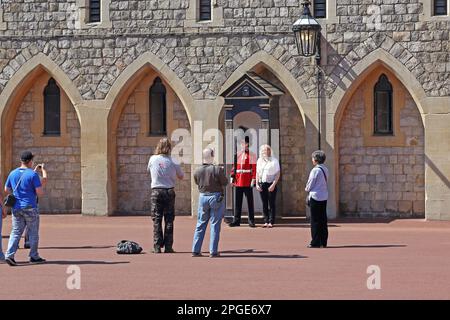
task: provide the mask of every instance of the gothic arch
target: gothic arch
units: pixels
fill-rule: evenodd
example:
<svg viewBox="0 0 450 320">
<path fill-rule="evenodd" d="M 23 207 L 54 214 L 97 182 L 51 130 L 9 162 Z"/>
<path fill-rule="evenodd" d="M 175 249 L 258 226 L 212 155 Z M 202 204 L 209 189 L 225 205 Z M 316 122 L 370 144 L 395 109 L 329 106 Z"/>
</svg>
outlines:
<svg viewBox="0 0 450 320">
<path fill-rule="evenodd" d="M 422 101 L 426 98 L 426 94 L 422 86 L 406 66 L 382 48 L 379 48 L 369 54 L 348 71 L 346 75 L 341 80 L 331 99 L 333 103 L 330 104 L 330 112 L 335 114 L 334 121 L 335 132 L 338 132 L 341 118 L 347 104 L 354 92 L 371 72 L 380 65 L 382 65 L 392 72 L 405 87 L 413 98 L 421 114 L 429 112 L 424 108 Z"/>
<path fill-rule="evenodd" d="M 81 95 L 77 88 L 63 70 L 53 61 L 49 57 L 42 53 L 38 53 L 21 66 L 14 74 L 7 83 L 0 95 L 1 140 L 0 144 L 1 152 L 1 170 L 3 177 L 12 165 L 12 156 L 11 152 L 12 140 L 12 129 L 14 125 L 14 121 L 20 103 L 26 94 L 34 84 L 34 80 L 45 72 L 55 79 L 69 99 L 73 106 L 77 115 L 77 120 L 80 121 L 80 117 L 78 108 L 83 100 Z"/>
<path fill-rule="evenodd" d="M 121 106 L 120 99 L 130 94 L 131 90 L 142 76 L 148 69 L 152 69 L 158 73 L 170 86 L 175 92 L 180 99 L 187 113 L 191 125 L 194 112 L 194 101 L 189 91 L 181 79 L 159 58 L 154 54 L 150 52 L 146 52 L 139 57 L 124 70 L 115 81 L 105 99 L 105 105 L 109 107 L 110 105 L 110 110 L 108 118 L 110 122 L 113 126 L 118 113 L 119 115 Z"/>
<path fill-rule="evenodd" d="M 118 196 L 120 191 L 118 187 L 120 164 L 117 163 L 117 158 L 120 154 L 118 149 L 119 145 L 117 140 L 120 135 L 119 128 L 122 114 L 126 109 L 128 99 L 140 85 L 144 80 L 144 84 L 150 77 L 158 77 L 162 79 L 171 96 L 176 96 L 181 103 L 183 109 L 186 113 L 189 124 L 192 125 L 192 120 L 195 115 L 194 110 L 195 105 L 194 100 L 183 82 L 164 62 L 151 52 L 146 52 L 139 57 L 124 70 L 113 84 L 108 94 L 105 99 L 105 106 L 109 108 L 108 115 L 108 160 L 109 166 L 108 170 L 109 180 L 108 188 L 111 195 L 110 204 L 114 211 L 118 210 L 119 204 Z M 139 140 L 138 145 L 144 145 L 147 147 L 154 144 L 153 137 L 152 142 Z"/>
<path fill-rule="evenodd" d="M 298 107 L 301 114 L 303 123 L 305 124 L 305 113 L 302 107 L 307 99 L 307 97 L 300 85 L 292 75 L 281 62 L 266 52 L 261 50 L 255 53 L 251 56 L 238 67 L 221 87 L 219 94 L 221 94 L 247 72 L 259 64 L 262 64 L 275 75 L 292 96 Z"/>
<path fill-rule="evenodd" d="M 341 124 L 345 121 L 344 116 L 347 107 L 354 101 L 353 98 L 364 83 L 380 70 L 386 70 L 390 75 L 392 80 L 398 83 L 397 87 L 402 86 L 404 91 L 408 93 L 414 104 L 417 109 L 420 126 L 423 130 L 422 134 L 424 139 L 425 131 L 424 115 L 428 112 L 424 107 L 423 100 L 426 100 L 426 94 L 421 84 L 408 69 L 408 68 L 393 56 L 381 48 L 379 48 L 369 54 L 348 71 L 338 84 L 338 87 L 331 99 L 329 106 L 329 112 L 334 115 L 334 146 L 336 158 L 334 162 L 334 169 L 336 173 L 335 189 L 336 191 L 336 206 L 340 209 L 340 187 L 341 179 L 340 166 L 345 163 L 340 161 L 341 151 L 340 131 L 344 129 Z M 391 146 L 407 146 L 394 141 L 386 144 L 387 149 Z M 382 144 L 371 142 L 363 147 L 382 147 Z M 423 176 L 425 171 L 423 167 Z M 397 118 L 401 117 L 397 114 Z"/>
<path fill-rule="evenodd" d="M 0 94 L 0 114 L 3 120 L 5 116 L 8 112 L 8 108 L 12 99 L 17 96 L 19 92 L 23 90 L 23 88 L 29 86 L 32 81 L 34 76 L 42 69 L 52 76 L 60 85 L 62 87 L 77 111 L 78 116 L 79 116 L 77 107 L 82 103 L 83 99 L 77 88 L 64 71 L 53 61 L 46 55 L 42 53 L 39 53 L 33 57 L 21 66 L 19 70 L 12 76 L 3 90 Z"/>
</svg>

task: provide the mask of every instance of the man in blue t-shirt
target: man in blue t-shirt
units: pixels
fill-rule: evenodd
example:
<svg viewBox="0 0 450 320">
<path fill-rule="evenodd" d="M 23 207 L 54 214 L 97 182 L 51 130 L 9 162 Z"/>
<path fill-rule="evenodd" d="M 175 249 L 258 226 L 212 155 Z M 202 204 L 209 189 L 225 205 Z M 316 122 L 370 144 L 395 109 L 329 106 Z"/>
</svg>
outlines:
<svg viewBox="0 0 450 320">
<path fill-rule="evenodd" d="M 37 196 L 41 197 L 44 193 L 43 189 L 47 181 L 47 173 L 44 168 L 44 164 L 37 165 L 34 170 L 32 169 L 34 155 L 29 151 L 24 151 L 21 155 L 21 166 L 10 173 L 5 184 L 5 192 L 8 194 L 14 194 L 16 201 L 12 209 L 12 228 L 5 260 L 11 267 L 17 265 L 14 256 L 18 248 L 20 239 L 26 226 L 29 237 L 30 247 L 30 262 L 35 263 L 42 263 L 46 261 L 38 255 L 39 230 L 39 213 L 37 205 Z M 43 179 L 41 183 L 37 170 L 42 170 Z"/>
</svg>

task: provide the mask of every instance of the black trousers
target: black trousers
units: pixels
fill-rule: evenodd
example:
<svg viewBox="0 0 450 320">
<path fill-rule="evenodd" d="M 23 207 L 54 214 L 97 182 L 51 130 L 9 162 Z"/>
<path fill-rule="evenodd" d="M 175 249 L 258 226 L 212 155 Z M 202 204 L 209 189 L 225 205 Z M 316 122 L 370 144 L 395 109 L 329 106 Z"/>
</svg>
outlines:
<svg viewBox="0 0 450 320">
<path fill-rule="evenodd" d="M 235 187 L 235 193 L 236 207 L 235 214 L 233 222 L 239 224 L 240 224 L 241 220 L 242 207 L 243 199 L 243 195 L 245 194 L 247 200 L 248 210 L 249 211 L 248 216 L 248 220 L 249 224 L 253 224 L 254 222 L 254 209 L 253 188 L 251 187 Z"/>
<path fill-rule="evenodd" d="M 318 246 L 316 247 L 322 246 L 326 247 L 327 245 L 328 236 L 327 215 L 326 209 L 327 205 L 327 201 L 316 201 L 312 197 L 310 201 L 311 217 L 311 233 L 312 239 L 310 245 L 313 246 Z"/>
<path fill-rule="evenodd" d="M 173 189 L 160 189 L 156 188 L 151 190 L 151 214 L 154 226 L 154 246 L 161 247 L 168 249 L 172 248 L 173 244 L 173 233 L 175 213 L 175 193 Z M 163 234 L 162 221 L 164 218 L 165 225 Z"/>
<path fill-rule="evenodd" d="M 269 187 L 273 184 L 271 183 L 261 183 L 260 186 L 262 190 L 260 194 L 262 200 L 263 208 L 264 219 L 265 223 L 275 224 L 276 208 L 276 200 L 277 188 L 276 186 L 273 192 L 269 192 Z"/>
</svg>

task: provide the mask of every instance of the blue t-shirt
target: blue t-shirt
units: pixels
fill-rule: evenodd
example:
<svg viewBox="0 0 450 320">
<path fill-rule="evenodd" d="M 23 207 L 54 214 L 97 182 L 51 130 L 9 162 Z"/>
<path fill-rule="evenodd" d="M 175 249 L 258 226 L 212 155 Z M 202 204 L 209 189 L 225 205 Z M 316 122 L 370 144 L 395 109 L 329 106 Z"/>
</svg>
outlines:
<svg viewBox="0 0 450 320">
<path fill-rule="evenodd" d="M 13 192 L 17 185 L 20 179 L 20 183 L 16 190 L 15 189 L 14 195 L 16 198 L 16 202 L 13 208 L 14 209 L 37 208 L 37 198 L 36 189 L 42 186 L 39 176 L 35 171 L 31 169 L 17 168 L 10 173 L 7 179 L 5 186 Z M 21 180 L 22 174 L 23 176 Z"/>
</svg>

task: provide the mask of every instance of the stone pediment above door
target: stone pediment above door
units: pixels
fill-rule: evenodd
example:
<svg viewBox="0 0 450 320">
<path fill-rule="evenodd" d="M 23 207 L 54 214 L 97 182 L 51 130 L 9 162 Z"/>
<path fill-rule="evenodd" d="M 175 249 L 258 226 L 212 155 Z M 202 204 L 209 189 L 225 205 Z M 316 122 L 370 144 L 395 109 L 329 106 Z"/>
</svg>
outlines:
<svg viewBox="0 0 450 320">
<path fill-rule="evenodd" d="M 268 81 L 262 78 L 254 72 L 248 72 L 238 80 L 221 94 L 226 100 L 239 99 L 269 99 L 274 96 L 284 95 L 284 93 L 281 89 L 276 86 Z"/>
</svg>

